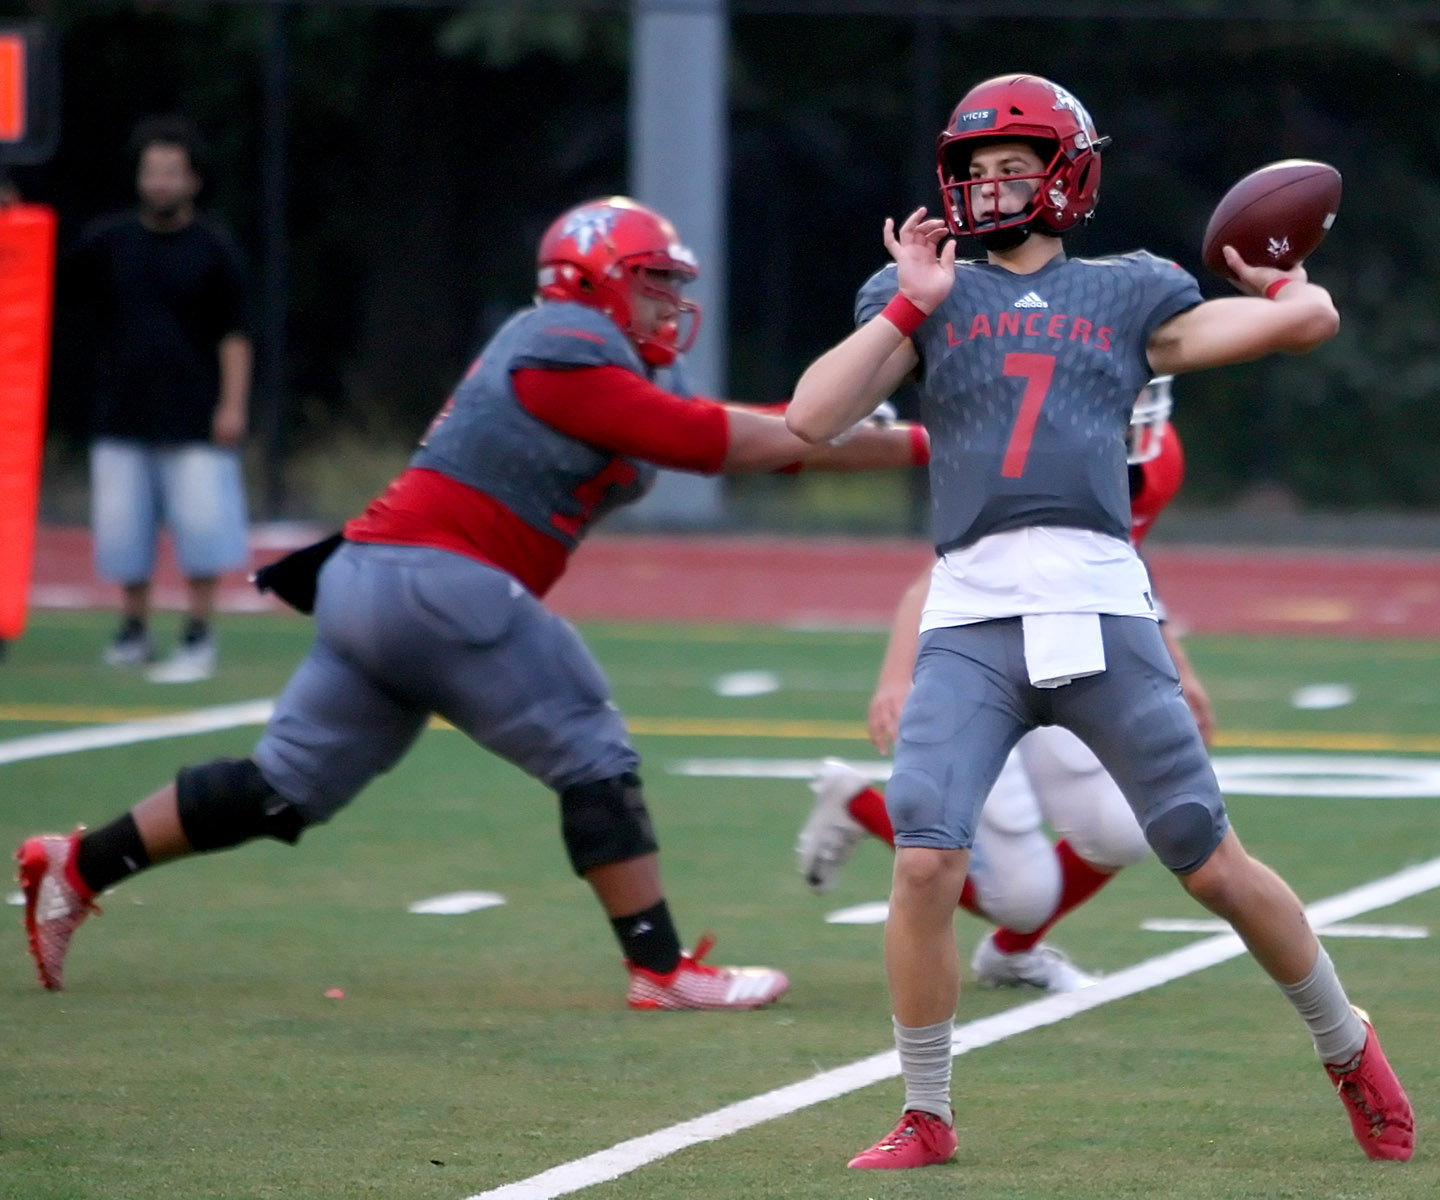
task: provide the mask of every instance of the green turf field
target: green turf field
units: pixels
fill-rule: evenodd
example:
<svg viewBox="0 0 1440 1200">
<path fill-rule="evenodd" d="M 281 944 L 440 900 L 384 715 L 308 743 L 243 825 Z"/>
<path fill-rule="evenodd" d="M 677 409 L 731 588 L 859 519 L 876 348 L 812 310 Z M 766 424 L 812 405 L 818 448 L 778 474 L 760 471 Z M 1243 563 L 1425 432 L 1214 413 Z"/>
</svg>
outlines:
<svg viewBox="0 0 1440 1200">
<path fill-rule="evenodd" d="M 14 906 L 0 948 L 0 1197 L 45 1200 L 222 1198 L 461 1200 L 890 1048 L 878 925 L 827 925 L 825 912 L 885 897 L 888 854 L 864 845 L 831 896 L 811 896 L 793 870 L 792 844 L 811 797 L 796 779 L 681 777 L 666 768 L 688 758 L 811 759 L 838 753 L 873 760 L 860 725 L 882 640 L 875 634 L 614 625 L 585 630 L 637 732 L 673 909 L 687 939 L 714 930 L 717 961 L 775 963 L 791 973 L 793 988 L 777 1006 L 751 1014 L 644 1014 L 623 1008 L 624 978 L 607 924 L 564 860 L 551 796 L 442 727 L 332 824 L 291 849 L 266 843 L 152 872 L 123 885 L 75 938 L 63 995 L 35 985 Z M 901 1097 L 898 1080 L 884 1081 L 683 1151 L 578 1193 L 596 1200 L 753 1197 L 840 1200 L 922 1197 L 1430 1198 L 1440 1193 L 1440 1156 L 1433 1151 L 1440 1086 L 1435 1037 L 1440 968 L 1435 939 L 1332 937 L 1326 942 L 1355 1000 L 1370 1009 L 1416 1106 L 1420 1148 L 1410 1165 L 1370 1163 L 1361 1156 L 1296 1018 L 1245 957 L 959 1057 L 955 1075 L 961 1149 L 957 1165 L 898 1175 L 848 1172 L 845 1159 L 890 1129 Z M 1225 730 L 1217 757 L 1283 751 L 1440 761 L 1440 643 L 1202 637 L 1189 645 Z M 43 612 L 0 665 L 0 757 L 17 739 L 274 695 L 308 643 L 308 622 L 290 617 L 226 617 L 218 679 L 169 689 L 97 666 L 110 615 Z M 1440 856 L 1440 799 L 1232 797 L 1230 810 L 1243 839 L 1312 902 Z M 0 762 L 0 846 L 41 829 L 102 822 L 171 776 L 177 764 L 248 751 L 256 730 L 242 729 Z M 1110 973 L 1200 940 L 1205 934 L 1143 932 L 1142 919 L 1204 916 L 1153 862 L 1128 871 L 1053 936 L 1085 967 Z M 507 904 L 458 916 L 410 915 L 409 902 L 471 888 L 504 894 Z M 1355 919 L 1440 930 L 1440 892 L 1428 891 Z M 774 671 L 780 689 L 754 696 L 717 696 L 716 677 L 739 671 Z M 1034 1001 L 1036 995 L 966 990 L 961 1021 Z M 1297 687 L 1346 683 L 1355 702 L 1332 709 L 1295 709 Z M 958 928 L 966 960 L 980 924 L 962 915 Z"/>
</svg>

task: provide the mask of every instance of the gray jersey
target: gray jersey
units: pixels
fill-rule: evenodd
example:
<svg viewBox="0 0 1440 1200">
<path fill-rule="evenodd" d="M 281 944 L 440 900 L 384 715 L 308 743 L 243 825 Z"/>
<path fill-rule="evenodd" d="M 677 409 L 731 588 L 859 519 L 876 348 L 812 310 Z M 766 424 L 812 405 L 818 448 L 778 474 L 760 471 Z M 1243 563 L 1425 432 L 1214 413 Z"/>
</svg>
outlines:
<svg viewBox="0 0 1440 1200">
<path fill-rule="evenodd" d="M 514 393 L 510 373 L 523 368 L 558 369 L 619 366 L 648 379 L 648 370 L 631 343 L 609 317 L 580 304 L 549 302 L 518 312 L 496 333 L 447 402 L 411 460 L 410 466 L 438 471 L 492 497 L 533 528 L 573 549 L 592 523 L 616 507 L 640 497 L 653 483 L 657 471 L 651 464 L 618 456 L 563 434 L 527 413 Z"/>
<path fill-rule="evenodd" d="M 1158 325 L 1203 300 L 1194 277 L 1172 262 L 1141 251 L 1097 259 L 1057 258 L 1035 273 L 1020 275 L 983 261 L 957 261 L 954 289 L 911 338 L 921 361 L 922 418 L 930 434 L 933 528 L 938 553 L 967 546 L 992 533 L 1035 525 L 1070 526 L 1128 539 L 1131 521 L 1125 435 L 1135 397 L 1151 375 L 1145 345 Z M 870 321 L 899 290 L 893 263 L 870 277 L 857 296 L 856 323 Z"/>
</svg>

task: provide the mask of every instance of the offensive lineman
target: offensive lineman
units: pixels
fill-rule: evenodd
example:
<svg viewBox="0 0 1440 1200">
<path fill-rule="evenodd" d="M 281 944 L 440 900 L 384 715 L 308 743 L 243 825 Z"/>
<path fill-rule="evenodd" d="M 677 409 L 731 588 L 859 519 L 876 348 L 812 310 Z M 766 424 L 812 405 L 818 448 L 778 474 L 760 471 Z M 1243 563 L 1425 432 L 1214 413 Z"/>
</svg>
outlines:
<svg viewBox="0 0 1440 1200">
<path fill-rule="evenodd" d="M 1008 757 L 979 817 L 960 907 L 999 926 L 978 941 L 971 963 L 973 977 L 983 986 L 1030 986 L 1053 992 L 1075 991 L 1096 981 L 1043 938 L 1060 918 L 1092 897 L 1122 868 L 1139 862 L 1150 849 L 1123 795 L 1087 747 L 1066 728 L 1045 725 L 1024 735 Z M 798 867 L 817 892 L 827 891 L 865 833 L 895 845 L 883 795 L 859 772 L 839 759 L 830 759 L 810 786 L 817 797 L 797 844 Z M 1169 416 L 1173 407 L 1169 376 L 1150 381 L 1137 399 L 1129 427 L 1130 542 L 1137 548 L 1183 482 L 1183 450 Z M 927 567 L 907 589 L 897 608 L 868 718 L 872 743 L 883 753 L 891 752 L 914 669 L 920 619 L 931 573 Z M 1160 626 L 1179 673 L 1183 693 L 1208 744 L 1214 726 L 1208 696 L 1167 623 Z M 1043 818 L 1062 836 L 1053 846 L 1041 827 Z"/>
<path fill-rule="evenodd" d="M 856 1168 L 910 1168 L 945 1162 L 957 1149 L 950 1098 L 952 1028 L 960 987 L 954 925 L 979 809 L 1013 744 L 1038 724 L 1062 724 L 1084 740 L 1119 784 L 1157 856 L 1195 899 L 1228 922 L 1302 1017 L 1366 1156 L 1406 1160 L 1414 1153 L 1413 1112 L 1371 1026 L 1353 1008 L 1289 885 L 1245 851 L 1229 824 L 1220 790 L 1158 628 L 1148 576 L 1128 540 L 1123 431 L 1136 393 L 1150 377 L 1311 350 L 1335 335 L 1340 321 L 1330 296 L 1297 266 L 1287 271 L 1247 264 L 1228 246 L 1225 259 L 1245 295 L 1204 302 L 1192 275 L 1145 251 L 1091 260 L 1067 259 L 1061 236 L 1094 212 L 1105 145 L 1084 107 L 1067 90 L 1034 75 L 1008 75 L 981 82 L 963 97 L 936 145 L 944 219 L 916 210 L 898 228 L 887 218 L 883 240 L 894 262 L 861 287 L 855 331 L 812 363 L 798 382 L 786 420 L 805 439 L 822 443 L 864 415 L 917 368 L 933 451 L 930 469 L 937 559 L 924 615 L 913 690 L 905 707 L 886 800 L 897 844 L 884 956 L 906 1096 L 895 1130 L 849 1162 Z M 981 238 L 985 259 L 959 262 L 947 232 Z"/>
<path fill-rule="evenodd" d="M 434 712 L 559 795 L 562 833 L 572 866 L 594 891 L 621 944 L 629 977 L 627 1003 L 639 1009 L 751 1009 L 777 999 L 788 983 L 778 969 L 715 967 L 701 962 L 708 943 L 684 953 L 661 888 L 655 839 L 642 794 L 636 753 L 598 665 L 571 626 L 539 603 L 596 519 L 647 491 L 659 466 L 709 473 L 807 468 L 854 469 L 906 466 L 925 459 L 929 445 L 918 426 L 863 424 L 837 446 L 815 447 L 788 432 L 781 417 L 689 395 L 681 382 L 666 391 L 652 380 L 658 368 L 681 378 L 679 356 L 692 342 L 699 310 L 680 291 L 699 271 L 668 220 L 629 199 L 616 197 L 583 204 L 557 217 L 538 246 L 538 303 L 515 314 L 492 338 L 438 414 L 406 469 L 338 536 L 274 563 L 260 583 L 316 617 L 315 645 L 289 682 L 251 756 L 181 768 L 175 779 L 99 830 L 31 837 L 17 850 L 30 949 L 44 987 L 60 990 L 69 940 L 98 892 L 151 865 L 268 836 L 293 845 L 305 829 L 328 820 L 406 753 Z"/>
</svg>

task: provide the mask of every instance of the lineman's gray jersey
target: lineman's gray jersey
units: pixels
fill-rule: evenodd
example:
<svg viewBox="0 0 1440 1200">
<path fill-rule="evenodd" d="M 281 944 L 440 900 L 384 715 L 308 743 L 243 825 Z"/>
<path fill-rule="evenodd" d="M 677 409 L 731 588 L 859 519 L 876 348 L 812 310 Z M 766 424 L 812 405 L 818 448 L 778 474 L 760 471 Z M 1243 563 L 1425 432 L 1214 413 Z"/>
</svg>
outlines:
<svg viewBox="0 0 1440 1200">
<path fill-rule="evenodd" d="M 573 549 L 592 523 L 619 505 L 635 500 L 652 485 L 657 471 L 650 463 L 622 458 L 561 433 L 529 414 L 514 395 L 511 373 L 526 367 L 563 370 L 617 365 L 648 379 L 648 371 L 631 343 L 608 316 L 576 303 L 548 302 L 517 312 L 495 335 L 459 385 L 411 459 L 411 466 L 439 471 L 495 499 L 536 530 Z"/>
</svg>

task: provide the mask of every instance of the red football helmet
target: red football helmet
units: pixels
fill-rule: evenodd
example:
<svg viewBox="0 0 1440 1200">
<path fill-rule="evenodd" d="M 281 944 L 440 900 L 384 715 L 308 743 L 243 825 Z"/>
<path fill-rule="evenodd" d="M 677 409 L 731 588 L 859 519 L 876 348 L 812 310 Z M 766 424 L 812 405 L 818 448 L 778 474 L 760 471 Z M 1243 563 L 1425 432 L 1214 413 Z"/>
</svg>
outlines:
<svg viewBox="0 0 1440 1200">
<path fill-rule="evenodd" d="M 589 201 L 568 211 L 555 220 L 541 239 L 538 252 L 538 291 L 546 299 L 580 303 L 605 313 L 622 329 L 649 365 L 666 366 L 692 345 L 699 325 L 699 305 L 681 297 L 680 288 L 699 276 L 694 254 L 682 244 L 672 224 L 661 215 L 629 198 L 616 196 Z M 634 300 L 637 292 L 656 298 L 674 309 L 674 315 L 649 332 L 636 329 Z"/>
<path fill-rule="evenodd" d="M 1096 206 L 1100 179 L 1100 153 L 1111 139 L 1098 136 L 1089 114 L 1074 96 L 1055 83 L 1033 75 L 1015 74 L 993 78 L 974 86 L 958 104 L 937 143 L 937 162 L 945 217 L 950 230 L 957 235 L 983 235 L 1002 230 L 1032 228 L 1057 236 L 1091 217 Z M 1029 205 L 1019 213 L 1001 217 L 997 212 L 981 224 L 976 221 L 971 197 L 974 187 L 998 180 L 970 178 L 970 156 L 977 144 L 1012 140 L 1033 143 L 1047 164 L 1040 174 L 1007 176 L 1006 181 L 1035 180 L 1036 192 Z"/>
</svg>

